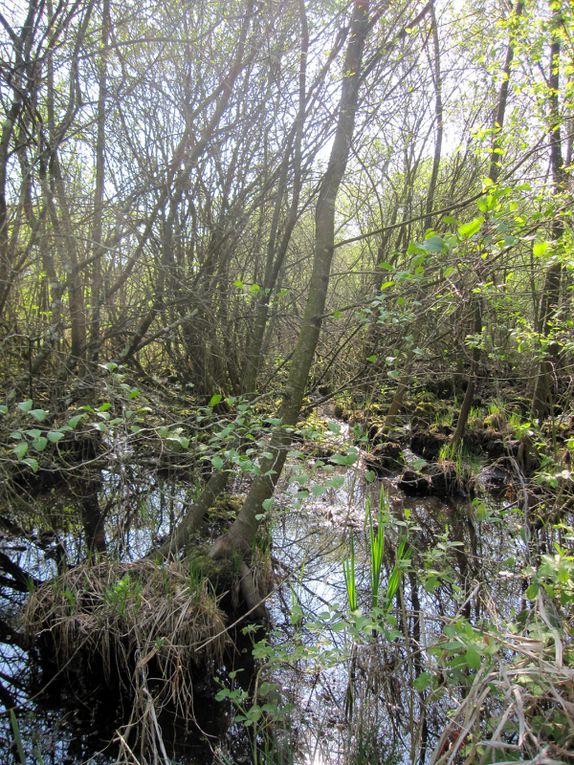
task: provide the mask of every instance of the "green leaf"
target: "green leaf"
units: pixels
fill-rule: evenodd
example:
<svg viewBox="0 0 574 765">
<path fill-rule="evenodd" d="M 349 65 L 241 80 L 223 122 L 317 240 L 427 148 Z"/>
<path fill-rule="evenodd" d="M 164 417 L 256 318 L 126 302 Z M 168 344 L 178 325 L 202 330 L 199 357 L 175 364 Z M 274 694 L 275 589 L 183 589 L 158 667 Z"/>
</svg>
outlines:
<svg viewBox="0 0 574 765">
<path fill-rule="evenodd" d="M 277 685 L 274 683 L 272 683 L 265 681 L 260 684 L 259 690 L 259 694 L 264 697 L 268 696 L 271 693 L 277 693 Z"/>
<path fill-rule="evenodd" d="M 538 594 L 540 587 L 537 582 L 532 582 L 526 590 L 525 594 L 528 599 L 534 600 Z"/>
<path fill-rule="evenodd" d="M 476 201 L 477 208 L 482 212 L 488 212 L 492 211 L 496 208 L 497 204 L 496 193 L 488 193 L 486 196 Z"/>
<path fill-rule="evenodd" d="M 316 484 L 312 486 L 312 492 L 313 496 L 318 497 L 323 495 L 327 489 L 326 485 Z"/>
<path fill-rule="evenodd" d="M 70 418 L 67 423 L 67 426 L 72 429 L 75 429 L 79 423 L 83 420 L 85 415 L 83 414 L 77 414 Z"/>
<path fill-rule="evenodd" d="M 32 409 L 33 403 L 32 399 L 28 399 L 18 404 L 18 408 L 23 412 L 27 413 L 28 412 Z"/>
<path fill-rule="evenodd" d="M 378 357 L 377 356 L 376 354 L 373 354 L 368 357 L 367 358 L 366 360 L 371 363 L 375 363 L 376 362 Z"/>
<path fill-rule="evenodd" d="M 433 675 L 428 672 L 422 672 L 415 680 L 413 684 L 415 689 L 419 691 L 423 691 L 427 689 L 432 686 L 433 682 Z"/>
<path fill-rule="evenodd" d="M 444 243 L 443 239 L 439 236 L 435 235 L 435 236 L 430 237 L 420 244 L 420 248 L 421 247 L 428 252 L 432 252 L 436 253 L 441 252 L 444 248 Z"/>
<path fill-rule="evenodd" d="M 335 475 L 337 476 L 334 476 L 328 481 L 327 485 L 335 489 L 339 489 L 343 485 L 345 480 L 344 476 L 339 475 Z"/>
<path fill-rule="evenodd" d="M 211 462 L 213 466 L 216 470 L 220 470 L 223 468 L 224 464 L 224 460 L 218 455 L 213 455 L 211 459 Z"/>
<path fill-rule="evenodd" d="M 458 229 L 459 236 L 464 239 L 467 239 L 471 237 L 479 231 L 484 221 L 484 218 L 480 217 L 474 219 L 468 223 L 460 225 Z"/>
<path fill-rule="evenodd" d="M 208 407 L 212 408 L 216 406 L 222 399 L 223 398 L 221 394 L 214 394 L 211 398 L 208 404 Z"/>
<path fill-rule="evenodd" d="M 56 443 L 62 439 L 65 435 L 62 431 L 58 430 L 52 430 L 47 433 L 47 437 L 48 441 L 52 443 Z"/>
<path fill-rule="evenodd" d="M 358 459 L 358 453 L 356 449 L 351 449 L 346 455 L 338 454 L 332 455 L 329 459 L 330 462 L 334 464 L 345 466 L 353 465 Z"/>
<path fill-rule="evenodd" d="M 384 282 L 380 285 L 380 289 L 381 291 L 385 290 L 394 285 L 394 281 L 393 280 L 389 280 L 389 281 Z"/>
<path fill-rule="evenodd" d="M 8 407 L 5 405 L 0 405 L 0 414 L 6 414 L 8 411 Z"/>
<path fill-rule="evenodd" d="M 32 409 L 28 412 L 37 422 L 43 422 L 47 417 L 49 413 L 48 410 L 40 409 Z"/>
<path fill-rule="evenodd" d="M 34 458 L 29 457 L 25 459 L 24 458 L 23 463 L 27 465 L 31 468 L 34 473 L 37 473 L 39 469 L 39 465 L 38 461 Z"/>
<path fill-rule="evenodd" d="M 533 248 L 533 253 L 534 257 L 543 257 L 547 255 L 551 249 L 551 246 L 549 242 L 544 241 L 542 242 L 538 242 L 534 243 Z"/>
<path fill-rule="evenodd" d="M 23 437 L 21 432 L 19 431 L 14 431 L 10 433 L 10 438 L 14 439 L 15 440 L 21 440 L 22 438 Z"/>
<path fill-rule="evenodd" d="M 41 437 L 35 438 L 32 442 L 32 446 L 36 451 L 40 452 L 44 451 L 48 443 L 48 439 L 43 436 L 39 436 Z"/>
<path fill-rule="evenodd" d="M 16 445 L 13 449 L 13 451 L 18 459 L 23 459 L 28 451 L 28 444 L 25 440 Z"/>
<path fill-rule="evenodd" d="M 481 659 L 480 655 L 476 649 L 472 646 L 468 646 L 464 658 L 465 662 L 469 668 L 477 670 L 480 669 L 481 663 Z"/>
</svg>

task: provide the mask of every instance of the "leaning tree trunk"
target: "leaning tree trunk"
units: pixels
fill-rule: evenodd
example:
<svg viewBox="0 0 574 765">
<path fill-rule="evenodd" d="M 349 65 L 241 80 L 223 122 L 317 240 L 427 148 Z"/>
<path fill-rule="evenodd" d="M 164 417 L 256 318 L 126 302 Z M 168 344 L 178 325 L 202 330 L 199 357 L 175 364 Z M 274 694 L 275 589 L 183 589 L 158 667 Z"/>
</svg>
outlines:
<svg viewBox="0 0 574 765">
<path fill-rule="evenodd" d="M 364 46 L 369 26 L 369 3 L 364 0 L 354 0 L 349 39 L 343 69 L 345 73 L 342 86 L 336 130 L 328 166 L 323 176 L 315 213 L 315 234 L 313 268 L 303 320 L 296 346 L 291 359 L 289 375 L 279 412 L 281 425 L 275 428 L 266 449 L 268 457 L 261 460 L 259 475 L 255 479 L 240 511 L 227 533 L 216 541 L 211 553 L 214 558 L 238 554 L 247 559 L 259 524 L 258 518 L 264 501 L 272 496 L 283 466 L 291 438 L 290 429 L 298 420 L 309 372 L 318 340 L 325 306 L 334 246 L 335 201 L 346 167 L 354 130 Z M 225 490 L 228 474 L 224 469 L 214 472 L 200 496 L 176 530 L 150 556 L 169 557 L 186 548 L 216 497 Z M 242 584 L 243 593 L 248 604 L 253 606 L 254 594 L 248 577 L 244 577 Z"/>
<path fill-rule="evenodd" d="M 212 550 L 213 558 L 236 552 L 248 554 L 257 530 L 262 503 L 272 496 L 283 466 L 291 437 L 289 430 L 298 420 L 309 373 L 319 336 L 326 300 L 334 248 L 335 210 L 336 197 L 346 168 L 353 136 L 358 105 L 358 96 L 364 47 L 369 27 L 369 2 L 365 0 L 354 0 L 349 39 L 343 69 L 344 73 L 335 136 L 327 168 L 323 176 L 315 213 L 315 231 L 313 269 L 302 324 L 292 358 L 288 380 L 283 395 L 279 413 L 282 424 L 274 430 L 268 450 L 269 456 L 260 463 L 260 474 L 256 477 L 236 519 L 226 534 L 217 541 Z"/>
</svg>

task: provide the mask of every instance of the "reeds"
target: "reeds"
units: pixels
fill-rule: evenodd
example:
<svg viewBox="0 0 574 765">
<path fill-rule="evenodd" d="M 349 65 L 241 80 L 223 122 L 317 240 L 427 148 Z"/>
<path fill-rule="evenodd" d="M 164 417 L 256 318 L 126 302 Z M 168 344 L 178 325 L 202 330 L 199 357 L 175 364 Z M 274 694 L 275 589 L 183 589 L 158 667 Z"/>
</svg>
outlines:
<svg viewBox="0 0 574 765">
<path fill-rule="evenodd" d="M 393 602 L 399 588 L 404 569 L 410 556 L 410 551 L 407 540 L 404 535 L 399 538 L 394 557 L 394 562 L 383 593 L 381 593 L 381 583 L 385 550 L 385 527 L 390 522 L 383 488 L 380 489 L 379 502 L 376 516 L 373 515 L 370 498 L 367 498 L 366 507 L 367 538 L 369 557 L 370 593 L 370 607 L 374 612 L 382 605 L 384 611 L 388 612 L 392 607 Z M 343 561 L 343 571 L 349 608 L 354 613 L 358 608 L 355 543 L 353 532 L 351 530 L 349 546 L 349 557 Z"/>
<path fill-rule="evenodd" d="M 350 612 L 355 612 L 358 608 L 357 589 L 356 574 L 354 536 L 352 530 L 350 536 L 350 556 L 343 561 L 343 571 L 347 594 Z"/>
<path fill-rule="evenodd" d="M 384 531 L 385 523 L 384 513 L 385 509 L 385 498 L 383 489 L 381 488 L 379 496 L 379 505 L 376 521 L 373 517 L 371 506 L 370 497 L 367 497 L 366 513 L 367 517 L 370 560 L 371 609 L 376 609 L 379 604 L 379 597 L 380 581 L 383 559 L 385 540 L 385 535 Z"/>
</svg>

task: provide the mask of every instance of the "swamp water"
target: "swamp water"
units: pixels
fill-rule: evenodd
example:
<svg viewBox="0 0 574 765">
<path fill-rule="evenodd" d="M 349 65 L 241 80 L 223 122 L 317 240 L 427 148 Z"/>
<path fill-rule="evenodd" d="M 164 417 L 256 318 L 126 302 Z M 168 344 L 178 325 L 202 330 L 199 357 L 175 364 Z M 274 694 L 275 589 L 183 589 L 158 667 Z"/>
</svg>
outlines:
<svg viewBox="0 0 574 765">
<path fill-rule="evenodd" d="M 325 480 L 309 478 L 309 497 L 302 499 L 296 482 L 288 483 L 289 473 L 270 520 L 275 588 L 268 602 L 272 627 L 266 638 L 252 637 L 261 668 L 243 667 L 244 674 L 257 672 L 255 697 L 248 698 L 240 683 L 242 666 L 236 680 L 221 672 L 218 683 L 227 699 L 218 703 L 207 695 L 198 698 L 197 724 L 180 733 L 176 755 L 163 753 L 160 763 L 293 763 L 299 765 L 426 762 L 452 710 L 459 702 L 456 689 L 445 690 L 431 702 L 425 683 L 417 681 L 433 661 L 428 649 L 442 639 L 443 628 L 463 615 L 476 624 L 500 616 L 501 603 L 508 614 L 521 608 L 522 581 L 519 574 L 528 550 L 519 533 L 520 515 L 484 499 L 479 502 L 446 503 L 433 498 L 406 498 L 392 478 L 368 483 L 359 464 L 330 474 L 341 478 L 322 490 L 314 488 Z M 106 736 L 118 723 L 114 704 L 93 696 L 83 696 L 81 687 L 39 693 L 30 697 L 30 680 L 34 672 L 25 653 L 8 642 L 1 645 L 0 679 L 17 703 L 18 718 L 4 716 L 0 733 L 0 762 L 105 765 L 118 759 L 106 749 Z M 136 559 L 176 524 L 190 500 L 189 489 L 172 480 L 142 481 L 140 474 L 103 476 L 102 492 L 111 508 L 108 519 L 116 549 L 125 559 Z M 380 588 L 384 594 L 396 567 L 396 551 L 403 540 L 407 552 L 401 565 L 400 585 L 390 602 L 372 612 L 367 507 L 376 519 L 381 491 L 385 498 L 385 541 Z M 39 578 L 55 572 L 55 562 L 28 539 L 4 544 L 18 548 L 21 566 Z M 358 609 L 349 611 L 349 581 L 343 573 L 350 570 L 351 544 L 354 551 L 353 579 Z M 4 597 L 4 620 L 17 613 L 22 598 Z M 114 507 L 124 507 L 129 496 L 138 524 L 120 514 L 114 518 Z M 66 537 L 66 547 L 81 560 L 83 553 L 80 544 Z"/>
</svg>

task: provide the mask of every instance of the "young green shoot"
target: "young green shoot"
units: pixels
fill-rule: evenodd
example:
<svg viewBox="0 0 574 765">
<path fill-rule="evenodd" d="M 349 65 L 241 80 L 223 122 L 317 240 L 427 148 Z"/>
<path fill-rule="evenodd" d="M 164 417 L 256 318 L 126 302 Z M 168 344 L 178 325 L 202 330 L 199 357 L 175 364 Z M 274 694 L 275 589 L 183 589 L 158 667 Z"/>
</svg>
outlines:
<svg viewBox="0 0 574 765">
<path fill-rule="evenodd" d="M 350 537 L 350 557 L 343 561 L 343 570 L 349 606 L 351 612 L 355 612 L 358 608 L 356 578 L 354 540 L 353 533 L 351 530 Z"/>
<path fill-rule="evenodd" d="M 394 565 L 388 580 L 385 596 L 385 600 L 384 607 L 387 612 L 391 610 L 393 602 L 401 582 L 404 570 L 410 557 L 410 549 L 407 545 L 406 538 L 402 537 L 399 541 L 397 548 Z"/>
</svg>

